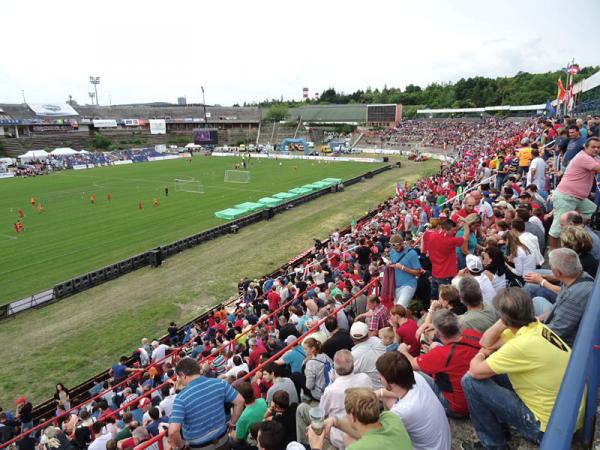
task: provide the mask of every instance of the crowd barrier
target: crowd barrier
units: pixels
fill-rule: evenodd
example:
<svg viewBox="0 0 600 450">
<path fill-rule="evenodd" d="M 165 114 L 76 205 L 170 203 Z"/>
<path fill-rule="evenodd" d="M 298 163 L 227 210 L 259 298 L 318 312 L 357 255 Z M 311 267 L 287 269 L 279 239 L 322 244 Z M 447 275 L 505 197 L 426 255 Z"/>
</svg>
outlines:
<svg viewBox="0 0 600 450">
<path fill-rule="evenodd" d="M 563 381 L 540 447 L 541 450 L 566 450 L 571 448 L 580 402 L 586 387 L 584 425 L 581 435 L 581 439 L 587 449 L 592 446 L 594 422 L 597 411 L 600 368 L 600 269 L 596 275 L 594 285 L 581 321 Z"/>
<path fill-rule="evenodd" d="M 319 190 L 298 198 L 284 202 L 280 205 L 263 210 L 173 242 L 150 250 L 118 262 L 59 283 L 54 286 L 51 295 L 48 291 L 5 304 L 0 306 L 0 320 L 10 317 L 17 313 L 35 307 L 40 307 L 83 291 L 116 278 L 143 267 L 150 266 L 159 267 L 166 258 L 173 256 L 186 249 L 223 235 L 238 232 L 240 228 L 265 220 L 269 220 L 276 214 L 310 201 L 327 194 L 337 192 L 337 185 Z M 344 181 L 343 186 L 349 186 L 391 169 L 391 166 L 387 165 Z"/>
</svg>

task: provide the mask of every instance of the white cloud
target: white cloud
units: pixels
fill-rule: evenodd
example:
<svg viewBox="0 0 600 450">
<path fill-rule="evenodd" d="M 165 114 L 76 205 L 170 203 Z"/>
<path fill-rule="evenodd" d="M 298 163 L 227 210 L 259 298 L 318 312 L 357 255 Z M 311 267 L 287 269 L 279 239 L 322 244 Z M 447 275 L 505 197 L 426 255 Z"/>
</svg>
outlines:
<svg viewBox="0 0 600 450">
<path fill-rule="evenodd" d="M 594 19 L 600 11 L 600 2 L 592 0 L 575 0 L 568 5 L 578 18 L 572 21 L 565 15 L 564 2 L 535 0 L 526 2 L 511 0 L 495 3 L 468 0 L 407 2 L 373 1 L 315 1 L 291 2 L 234 0 L 218 2 L 162 2 L 155 0 L 140 2 L 106 0 L 102 2 L 78 2 L 70 0 L 58 2 L 0 0 L 4 56 L 0 62 L 0 102 L 20 102 L 23 88 L 29 101 L 63 101 L 71 93 L 78 102 L 88 102 L 88 75 L 101 75 L 100 103 L 121 103 L 175 100 L 185 94 L 190 102 L 202 101 L 200 86 L 205 86 L 207 102 L 225 104 L 281 97 L 300 99 L 304 85 L 314 94 L 331 86 L 346 92 L 372 87 L 454 81 L 467 76 L 510 76 L 519 71 L 539 72 L 558 69 L 573 57 L 582 65 L 600 65 L 596 44 Z"/>
</svg>

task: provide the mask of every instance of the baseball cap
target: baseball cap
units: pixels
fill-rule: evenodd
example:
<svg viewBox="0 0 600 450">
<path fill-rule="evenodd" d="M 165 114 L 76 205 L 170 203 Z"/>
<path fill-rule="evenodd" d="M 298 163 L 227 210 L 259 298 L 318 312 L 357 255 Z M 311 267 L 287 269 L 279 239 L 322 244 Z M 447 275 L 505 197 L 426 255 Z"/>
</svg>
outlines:
<svg viewBox="0 0 600 450">
<path fill-rule="evenodd" d="M 138 405 L 140 408 L 144 406 L 149 405 L 151 402 L 149 398 L 145 397 L 144 397 L 140 399 Z"/>
<path fill-rule="evenodd" d="M 285 341 L 284 341 L 286 345 L 288 345 L 292 343 L 297 339 L 296 336 L 292 335 L 288 335 L 290 336 L 286 337 Z"/>
<path fill-rule="evenodd" d="M 18 405 L 24 403 L 26 403 L 26 398 L 22 395 L 20 396 L 16 399 L 16 404 Z"/>
<path fill-rule="evenodd" d="M 476 273 L 479 273 L 483 271 L 483 265 L 481 259 L 477 256 L 470 254 L 466 256 L 466 265 L 469 271 Z"/>
<path fill-rule="evenodd" d="M 366 323 L 358 321 L 353 323 L 350 330 L 350 334 L 352 338 L 359 339 L 365 338 L 368 334 L 369 329 Z"/>
</svg>

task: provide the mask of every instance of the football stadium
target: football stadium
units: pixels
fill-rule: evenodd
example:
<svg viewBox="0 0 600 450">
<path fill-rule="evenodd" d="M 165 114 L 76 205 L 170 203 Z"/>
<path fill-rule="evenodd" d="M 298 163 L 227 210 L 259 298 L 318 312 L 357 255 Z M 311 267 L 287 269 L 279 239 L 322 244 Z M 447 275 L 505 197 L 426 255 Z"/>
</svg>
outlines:
<svg viewBox="0 0 600 450">
<path fill-rule="evenodd" d="M 382 5 L 360 5 L 362 33 L 347 33 L 343 46 L 313 19 L 277 38 L 275 24 L 289 23 L 290 7 L 270 8 L 234 1 L 229 11 L 221 5 L 120 5 L 120 12 L 74 5 L 59 18 L 51 4 L 35 4 L 35 18 L 13 5 L 0 5 L 8 36 L 17 35 L 27 16 L 34 30 L 44 30 L 44 17 L 56 17 L 52 42 L 62 42 L 74 53 L 36 51 L 36 67 L 24 52 L 0 68 L 0 159 L 0 450 L 243 450 L 480 449 L 585 449 L 600 446 L 597 422 L 600 369 L 600 133 L 600 63 L 589 44 L 594 14 L 571 36 L 507 36 L 505 19 L 472 2 L 460 8 L 440 0 L 432 14 L 415 5 L 385 6 L 386 13 L 409 17 L 401 33 L 421 37 L 400 57 L 389 51 L 401 44 L 396 30 L 378 26 Z M 355 14 L 336 2 L 318 6 L 322 16 L 354 24 Z M 70 39 L 98 27 L 114 32 L 88 42 Z M 36 33 L 20 35 L 26 48 L 40 44 Z M 559 10 L 544 6 L 547 21 L 563 20 Z M 202 29 L 183 25 L 182 18 L 201 18 Z M 534 5 L 519 5 L 524 13 L 540 14 Z M 582 0 L 581 8 L 598 9 L 596 4 Z M 317 7 L 308 1 L 305 11 L 316 14 Z M 486 22 L 484 46 L 478 24 Z M 441 40 L 450 47 L 441 55 Z"/>
</svg>

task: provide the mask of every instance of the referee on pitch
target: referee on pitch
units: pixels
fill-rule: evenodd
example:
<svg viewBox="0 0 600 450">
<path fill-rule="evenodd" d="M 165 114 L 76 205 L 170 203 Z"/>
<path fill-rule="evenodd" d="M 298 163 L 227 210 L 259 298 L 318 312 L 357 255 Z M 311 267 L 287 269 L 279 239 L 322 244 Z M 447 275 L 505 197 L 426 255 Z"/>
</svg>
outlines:
<svg viewBox="0 0 600 450">
<path fill-rule="evenodd" d="M 169 421 L 169 442 L 172 450 L 178 450 L 188 446 L 192 449 L 213 450 L 223 450 L 228 449 L 228 430 L 234 427 L 244 407 L 244 401 L 241 395 L 224 380 L 208 378 L 201 375 L 199 365 L 194 359 L 187 357 L 179 361 L 175 370 L 179 379 L 185 387 L 175 398 L 171 415 Z M 225 403 L 232 403 L 233 405 L 230 422 L 226 422 Z"/>
</svg>

